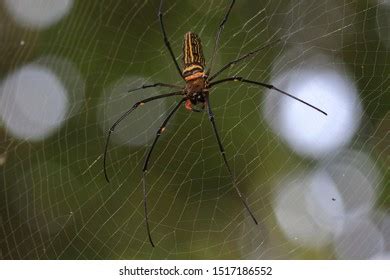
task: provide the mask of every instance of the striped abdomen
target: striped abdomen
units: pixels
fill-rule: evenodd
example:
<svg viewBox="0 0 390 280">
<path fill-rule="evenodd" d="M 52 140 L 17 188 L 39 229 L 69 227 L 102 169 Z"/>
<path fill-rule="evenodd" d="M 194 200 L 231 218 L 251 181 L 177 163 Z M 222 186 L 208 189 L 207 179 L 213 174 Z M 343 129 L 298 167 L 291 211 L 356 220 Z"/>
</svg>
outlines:
<svg viewBox="0 0 390 280">
<path fill-rule="evenodd" d="M 183 47 L 183 60 L 184 66 L 183 75 L 186 81 L 192 80 L 200 77 L 204 76 L 205 59 L 204 58 L 200 38 L 196 34 L 188 31 L 185 35 Z"/>
</svg>

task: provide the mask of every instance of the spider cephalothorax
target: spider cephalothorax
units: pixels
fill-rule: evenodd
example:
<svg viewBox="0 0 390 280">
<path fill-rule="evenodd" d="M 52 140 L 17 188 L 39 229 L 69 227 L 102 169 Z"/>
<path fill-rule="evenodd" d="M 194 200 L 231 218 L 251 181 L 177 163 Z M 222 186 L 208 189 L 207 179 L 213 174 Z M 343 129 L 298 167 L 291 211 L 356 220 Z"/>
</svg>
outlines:
<svg viewBox="0 0 390 280">
<path fill-rule="evenodd" d="M 137 102 L 128 110 L 113 124 L 108 132 L 103 158 L 104 174 L 107 181 L 109 181 L 106 168 L 106 158 L 108 147 L 110 137 L 116 126 L 138 107 L 154 100 L 169 97 L 180 96 L 181 100 L 176 105 L 167 116 L 158 130 L 148 153 L 142 170 L 143 174 L 143 190 L 145 222 L 148 236 L 151 245 L 154 246 L 149 227 L 147 206 L 146 201 L 146 186 L 145 177 L 152 152 L 159 138 L 165 130 L 166 126 L 171 118 L 184 103 L 186 109 L 197 112 L 206 111 L 208 115 L 225 165 L 230 175 L 232 176 L 233 186 L 255 224 L 257 224 L 257 220 L 247 204 L 245 199 L 235 183 L 234 177 L 227 160 L 222 142 L 219 135 L 210 103 L 209 92 L 216 85 L 228 82 L 238 82 L 258 86 L 279 92 L 304 104 L 326 115 L 324 111 L 312 105 L 307 102 L 269 84 L 251 80 L 236 76 L 224 78 L 214 81 L 214 79 L 232 66 L 254 55 L 263 49 L 281 40 L 271 42 L 228 63 L 213 74 L 210 73 L 215 55 L 218 49 L 219 41 L 222 31 L 234 4 L 236 0 L 231 0 L 231 3 L 220 25 L 216 36 L 213 54 L 206 73 L 205 68 L 205 60 L 203 54 L 201 42 L 198 36 L 192 32 L 186 32 L 183 47 L 183 58 L 184 68 L 182 72 L 180 68 L 168 39 L 163 22 L 162 3 L 164 2 L 161 0 L 158 14 L 164 42 L 170 54 L 179 75 L 185 82 L 185 87 L 160 82 L 152 84 L 147 84 L 129 91 L 130 92 L 153 87 L 160 87 L 173 88 L 177 91 L 162 94 L 150 97 Z"/>
</svg>

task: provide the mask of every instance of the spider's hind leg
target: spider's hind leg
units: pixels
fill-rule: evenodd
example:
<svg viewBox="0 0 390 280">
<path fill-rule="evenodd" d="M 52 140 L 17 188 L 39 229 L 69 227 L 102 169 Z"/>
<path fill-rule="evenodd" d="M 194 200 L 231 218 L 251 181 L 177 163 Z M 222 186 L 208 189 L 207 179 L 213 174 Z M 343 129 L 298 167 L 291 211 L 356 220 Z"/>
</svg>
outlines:
<svg viewBox="0 0 390 280">
<path fill-rule="evenodd" d="M 154 247 L 154 244 L 151 236 L 149 223 L 148 216 L 147 201 L 146 180 L 146 173 L 148 169 L 148 164 L 154 148 L 159 138 L 164 131 L 168 122 L 175 113 L 179 108 L 183 102 L 187 100 L 185 96 L 175 107 L 169 114 L 159 128 L 157 132 L 152 145 L 147 155 L 142 172 L 143 172 L 143 199 L 144 209 L 145 221 L 148 237 L 151 245 Z"/>
<path fill-rule="evenodd" d="M 152 101 L 155 100 L 167 97 L 174 96 L 182 95 L 182 93 L 180 92 L 173 92 L 171 93 L 158 95 L 141 100 L 137 102 L 118 119 L 115 122 L 110 128 L 107 135 L 104 151 L 103 158 L 103 165 L 104 175 L 107 182 L 110 182 L 109 177 L 107 171 L 106 165 L 108 148 L 111 135 L 114 131 L 117 126 L 126 118 L 136 109 L 140 106 Z"/>
<path fill-rule="evenodd" d="M 250 215 L 255 224 L 257 225 L 258 223 L 254 215 L 246 202 L 246 200 L 239 189 L 238 188 L 236 184 L 235 179 L 230 167 L 226 158 L 225 151 L 218 132 L 215 122 L 214 115 L 211 108 L 208 94 L 205 94 L 205 101 L 210 121 L 212 125 L 215 136 L 218 143 L 219 149 L 224 161 L 226 167 L 229 173 L 232 178 L 233 184 L 233 186 L 244 205 L 246 209 Z"/>
</svg>

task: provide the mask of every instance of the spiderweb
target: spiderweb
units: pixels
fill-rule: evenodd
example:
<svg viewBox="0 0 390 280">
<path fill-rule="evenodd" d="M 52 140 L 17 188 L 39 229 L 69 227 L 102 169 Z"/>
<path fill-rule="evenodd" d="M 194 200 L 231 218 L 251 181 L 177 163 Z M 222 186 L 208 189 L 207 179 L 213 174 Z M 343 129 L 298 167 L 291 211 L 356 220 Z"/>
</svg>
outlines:
<svg viewBox="0 0 390 280">
<path fill-rule="evenodd" d="M 356 87 L 359 102 L 349 104 L 359 115 L 356 128 L 351 124 L 341 134 L 350 132 L 352 136 L 336 149 L 326 150 L 318 157 L 295 150 L 281 129 L 278 112 L 286 100 L 275 92 L 236 83 L 228 83 L 215 87 L 210 94 L 217 124 L 235 180 L 259 222 L 258 227 L 253 223 L 232 186 L 232 181 L 223 163 L 207 114 L 193 113 L 180 109 L 168 125 L 154 150 L 147 176 L 149 219 L 156 248 L 150 247 L 145 229 L 142 199 L 142 169 L 145 157 L 159 126 L 179 99 L 173 97 L 149 103 L 136 111 L 117 128 L 109 148 L 108 166 L 111 182 L 105 183 L 102 167 L 102 154 L 108 129 L 113 122 L 137 100 L 170 91 L 157 87 L 129 94 L 127 90 L 146 83 L 163 82 L 179 84 L 180 80 L 163 42 L 157 15 L 159 1 L 125 1 L 75 1 L 68 15 L 51 27 L 41 30 L 18 25 L 6 9 L 6 0 L 2 4 L 0 28 L 2 110 L 12 110 L 3 97 L 9 89 L 4 81 L 15 70 L 30 63 L 51 69 L 67 90 L 68 106 L 61 124 L 39 139 L 16 135 L 3 115 L 0 133 L 0 257 L 6 259 L 208 259 L 223 258 L 236 259 L 369 258 L 386 255 L 390 248 L 388 160 L 390 45 L 389 3 L 385 1 L 319 1 L 305 0 L 283 1 L 237 1 L 223 33 L 213 70 L 276 38 L 282 40 L 230 69 L 222 77 L 240 75 L 249 79 L 272 83 L 287 90 L 289 77 L 303 83 L 304 77 L 296 73 L 334 69 Z M 217 27 L 231 1 L 168 1 L 164 3 L 166 30 L 180 65 L 183 35 L 188 31 L 197 32 L 201 38 L 206 59 L 210 59 Z M 311 213 L 315 226 L 305 215 L 287 216 L 301 203 L 316 204 L 315 200 L 308 199 L 306 185 L 324 170 L 343 187 L 334 201 L 344 201 L 342 207 L 360 210 L 358 221 L 346 218 L 339 233 L 334 230 L 340 226 L 338 212 L 324 223 L 322 211 Z M 347 235 L 353 236 L 360 244 L 355 252 Z M 308 100 L 329 109 L 325 99 Z M 313 234 L 319 226 L 325 224 L 326 230 Z M 321 142 L 318 136 L 312 143 Z M 359 186 L 359 178 L 366 181 Z"/>
</svg>

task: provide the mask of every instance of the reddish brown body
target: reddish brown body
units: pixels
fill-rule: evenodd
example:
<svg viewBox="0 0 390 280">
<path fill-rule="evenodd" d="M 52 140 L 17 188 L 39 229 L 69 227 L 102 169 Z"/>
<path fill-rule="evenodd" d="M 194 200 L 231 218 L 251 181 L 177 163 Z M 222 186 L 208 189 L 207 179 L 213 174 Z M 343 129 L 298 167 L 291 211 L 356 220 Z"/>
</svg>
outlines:
<svg viewBox="0 0 390 280">
<path fill-rule="evenodd" d="M 201 108 L 204 108 L 205 99 L 203 95 L 208 94 L 208 86 L 206 82 L 207 77 L 204 70 L 205 66 L 205 59 L 204 59 L 202 47 L 200 39 L 195 33 L 191 32 L 186 32 L 183 45 L 183 57 L 184 69 L 182 73 L 184 78 L 186 82 L 186 94 L 189 98 L 186 103 L 186 109 L 193 111 L 200 111 L 197 109 L 193 108 L 194 105 L 201 104 Z"/>
</svg>

